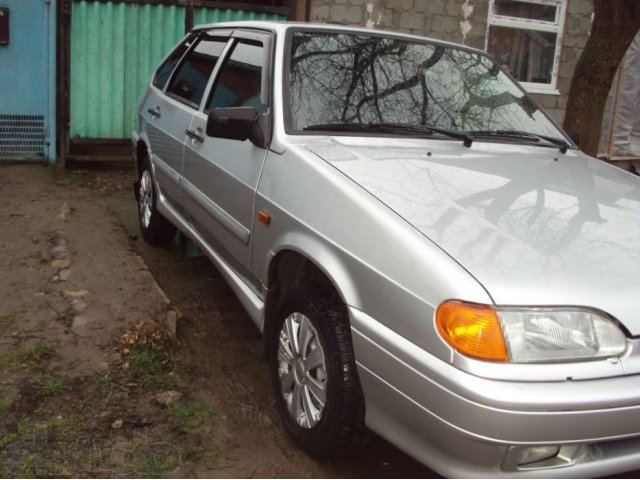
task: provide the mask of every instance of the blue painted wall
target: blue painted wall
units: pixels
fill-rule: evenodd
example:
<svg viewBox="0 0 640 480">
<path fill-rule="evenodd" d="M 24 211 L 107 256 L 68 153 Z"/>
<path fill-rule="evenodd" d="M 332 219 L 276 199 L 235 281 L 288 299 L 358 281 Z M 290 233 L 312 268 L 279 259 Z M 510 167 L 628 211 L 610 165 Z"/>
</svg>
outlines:
<svg viewBox="0 0 640 480">
<path fill-rule="evenodd" d="M 45 120 L 46 138 L 45 158 L 55 163 L 55 120 L 56 64 L 55 60 L 56 36 L 56 0 L 0 0 L 0 7 L 7 7 L 10 11 L 10 45 L 0 46 L 0 116 L 27 115 L 43 115 Z"/>
</svg>

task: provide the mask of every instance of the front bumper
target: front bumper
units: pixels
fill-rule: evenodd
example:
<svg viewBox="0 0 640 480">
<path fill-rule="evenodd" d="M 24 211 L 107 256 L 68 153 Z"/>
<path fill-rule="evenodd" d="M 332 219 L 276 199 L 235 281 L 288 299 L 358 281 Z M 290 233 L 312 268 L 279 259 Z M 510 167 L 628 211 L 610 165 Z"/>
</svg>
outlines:
<svg viewBox="0 0 640 480">
<path fill-rule="evenodd" d="M 485 379 L 468 374 L 431 355 L 362 312 L 350 308 L 353 342 L 367 409 L 366 419 L 369 427 L 421 462 L 449 477 L 588 477 L 608 475 L 640 468 L 640 375 L 596 380 L 554 382 L 518 382 Z M 518 466 L 518 452 L 524 448 L 535 446 L 561 446 L 560 455 L 550 460 Z"/>
</svg>

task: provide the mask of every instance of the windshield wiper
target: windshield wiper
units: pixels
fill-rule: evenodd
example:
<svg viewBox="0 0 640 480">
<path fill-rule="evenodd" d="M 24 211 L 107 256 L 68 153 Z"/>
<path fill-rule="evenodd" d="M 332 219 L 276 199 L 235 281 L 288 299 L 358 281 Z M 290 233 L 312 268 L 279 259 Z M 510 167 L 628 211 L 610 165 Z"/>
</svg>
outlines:
<svg viewBox="0 0 640 480">
<path fill-rule="evenodd" d="M 468 132 L 478 137 L 487 136 L 506 137 L 524 139 L 539 142 L 541 139 L 551 143 L 559 148 L 561 153 L 566 153 L 570 145 L 563 139 L 530 132 L 514 130 L 477 130 Z"/>
<path fill-rule="evenodd" d="M 309 125 L 303 128 L 303 130 L 341 131 L 354 131 L 393 132 L 397 133 L 408 132 L 423 134 L 429 134 L 436 133 L 450 137 L 455 139 L 462 140 L 465 147 L 471 147 L 474 138 L 466 132 L 433 126 L 427 126 L 399 123 L 380 122 L 380 123 L 359 124 L 343 123 L 333 123 L 313 125 Z"/>
<path fill-rule="evenodd" d="M 463 140 L 464 146 L 469 147 L 472 145 L 473 137 L 466 132 L 462 131 L 449 129 L 441 127 L 429 125 L 416 125 L 400 123 L 374 123 L 373 126 L 387 127 L 396 128 L 400 130 L 411 131 L 419 133 L 437 133 L 456 139 Z"/>
</svg>

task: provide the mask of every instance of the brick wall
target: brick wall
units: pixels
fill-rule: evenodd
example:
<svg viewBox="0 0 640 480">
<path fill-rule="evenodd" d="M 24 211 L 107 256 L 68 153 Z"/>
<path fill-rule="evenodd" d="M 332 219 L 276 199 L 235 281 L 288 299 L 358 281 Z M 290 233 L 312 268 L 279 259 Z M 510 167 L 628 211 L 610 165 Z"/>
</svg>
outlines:
<svg viewBox="0 0 640 480">
<path fill-rule="evenodd" d="M 488 0 L 469 0 L 466 4 L 472 7 L 465 20 L 463 8 L 464 0 L 311 0 L 310 21 L 340 21 L 352 25 L 366 26 L 428 36 L 439 39 L 460 43 L 479 48 L 484 48 Z M 461 22 L 469 20 L 471 28 L 464 39 L 461 28 Z"/>
</svg>

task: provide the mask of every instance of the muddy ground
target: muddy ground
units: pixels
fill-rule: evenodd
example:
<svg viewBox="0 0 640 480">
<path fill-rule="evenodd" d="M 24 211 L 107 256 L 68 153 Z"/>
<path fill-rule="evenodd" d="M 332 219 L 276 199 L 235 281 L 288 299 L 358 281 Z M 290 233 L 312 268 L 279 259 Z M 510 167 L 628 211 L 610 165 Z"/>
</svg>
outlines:
<svg viewBox="0 0 640 480">
<path fill-rule="evenodd" d="M 0 440 L 0 477 L 434 477 L 431 472 L 376 436 L 363 454 L 351 460 L 326 464 L 312 460 L 291 444 L 280 424 L 271 391 L 267 365 L 261 353 L 258 332 L 216 269 L 204 257 L 196 257 L 183 244 L 165 250 L 147 246 L 140 238 L 132 190 L 133 172 L 125 168 L 59 170 L 39 165 L 1 165 L 0 170 Z M 178 332 L 172 336 L 175 317 Z"/>
</svg>

